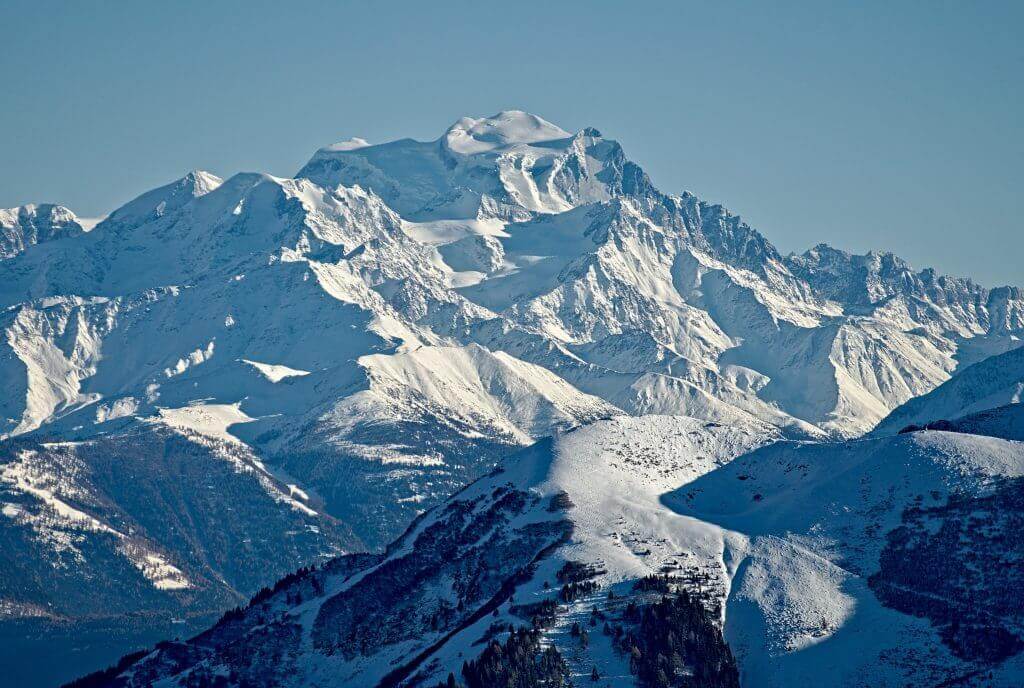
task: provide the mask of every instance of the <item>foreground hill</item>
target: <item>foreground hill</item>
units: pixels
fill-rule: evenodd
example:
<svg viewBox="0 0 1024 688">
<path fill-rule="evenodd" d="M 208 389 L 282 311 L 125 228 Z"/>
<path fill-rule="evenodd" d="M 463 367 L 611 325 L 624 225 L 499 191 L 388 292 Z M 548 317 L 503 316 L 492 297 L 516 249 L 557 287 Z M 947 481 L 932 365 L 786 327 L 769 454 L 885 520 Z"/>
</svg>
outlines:
<svg viewBox="0 0 1024 688">
<path fill-rule="evenodd" d="M 1024 444 L 968 435 L 931 432 L 828 446 L 777 441 L 778 432 L 764 428 L 732 428 L 686 418 L 620 418 L 597 423 L 536 444 L 422 517 L 382 555 L 347 556 L 288 578 L 189 642 L 166 643 L 92 679 L 92 685 L 247 685 L 342 686 L 443 685 L 450 673 L 459 685 L 582 685 L 791 686 L 1018 685 L 1024 675 L 1024 606 L 1020 604 L 1015 530 L 1024 523 Z"/>
</svg>

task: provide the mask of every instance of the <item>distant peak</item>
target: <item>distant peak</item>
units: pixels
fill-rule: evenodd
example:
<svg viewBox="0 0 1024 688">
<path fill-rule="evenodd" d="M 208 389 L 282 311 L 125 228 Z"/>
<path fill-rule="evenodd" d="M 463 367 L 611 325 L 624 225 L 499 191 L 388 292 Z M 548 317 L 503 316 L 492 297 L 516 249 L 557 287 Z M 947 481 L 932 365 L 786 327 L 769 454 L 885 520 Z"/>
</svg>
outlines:
<svg viewBox="0 0 1024 688">
<path fill-rule="evenodd" d="M 363 138 L 354 137 L 326 146 L 320 150 L 323 152 L 342 152 L 356 150 L 370 146 L 371 144 Z"/>
<path fill-rule="evenodd" d="M 134 226 L 140 223 L 164 216 L 182 207 L 194 199 L 205 195 L 215 190 L 222 185 L 223 180 L 210 172 L 199 170 L 193 170 L 180 179 L 141 195 L 115 211 L 108 218 L 115 223 L 127 226 Z"/>
<path fill-rule="evenodd" d="M 890 252 L 872 249 L 862 254 L 856 254 L 832 246 L 826 243 L 820 243 L 801 254 L 803 259 L 820 261 L 825 260 L 874 265 L 884 265 L 902 269 L 909 267 L 903 259 Z"/>
<path fill-rule="evenodd" d="M 49 204 L 27 204 L 18 207 L 0 210 L 0 260 L 5 260 L 20 254 L 29 246 L 56 239 L 80 235 L 86 230 L 73 212 L 64 206 Z"/>
<path fill-rule="evenodd" d="M 72 211 L 64 206 L 46 203 L 42 204 L 31 203 L 16 207 L 5 209 L 0 209 L 0 225 L 11 226 L 27 220 L 43 220 L 55 224 L 65 224 L 76 223 L 78 219 Z"/>
<path fill-rule="evenodd" d="M 191 188 L 194 192 L 194 196 L 201 196 L 214 190 L 220 186 L 223 182 L 221 178 L 209 172 L 202 170 L 193 170 L 183 177 L 179 182 L 184 186 Z"/>
<path fill-rule="evenodd" d="M 844 250 L 836 248 L 826 243 L 821 242 L 806 250 L 802 254 L 792 253 L 789 256 L 791 260 L 802 261 L 818 262 L 839 260 L 847 262 L 851 260 L 852 255 Z"/>
<path fill-rule="evenodd" d="M 519 145 L 527 145 L 541 142 L 570 138 L 571 134 L 557 126 L 535 115 L 519 110 L 506 110 L 489 117 L 477 119 L 466 117 L 461 118 L 450 127 L 441 140 L 450 151 L 466 155 L 471 155 Z"/>
</svg>

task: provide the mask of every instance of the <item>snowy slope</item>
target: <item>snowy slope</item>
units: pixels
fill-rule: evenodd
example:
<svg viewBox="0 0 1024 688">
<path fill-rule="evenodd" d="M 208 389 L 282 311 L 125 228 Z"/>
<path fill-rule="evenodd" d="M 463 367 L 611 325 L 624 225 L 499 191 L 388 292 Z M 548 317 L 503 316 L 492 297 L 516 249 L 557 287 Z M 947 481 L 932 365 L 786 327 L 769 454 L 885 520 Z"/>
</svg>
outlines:
<svg viewBox="0 0 1024 688">
<path fill-rule="evenodd" d="M 709 574 L 719 586 L 725 572 L 720 531 L 675 514 L 658 502 L 661 493 L 778 436 L 771 428 L 728 429 L 684 417 L 654 417 L 610 419 L 539 443 L 510 459 L 501 471 L 479 480 L 419 520 L 380 557 L 345 557 L 288 583 L 188 646 L 153 653 L 123 675 L 127 685 L 172 685 L 160 678 L 215 675 L 264 676 L 283 686 L 369 686 L 415 675 L 419 685 L 432 685 L 484 650 L 480 637 L 503 638 L 508 624 L 529 624 L 532 605 L 558 597 L 567 561 L 599 565 L 601 571 L 594 580 L 619 592 L 619 600 L 607 603 L 609 615 L 619 616 L 628 600 L 645 598 L 631 591 L 635 581 L 671 562 L 692 573 Z M 629 685 L 627 662 L 610 649 L 610 640 L 592 627 L 590 648 L 581 648 L 569 632 L 574 620 L 586 625 L 593 604 L 604 605 L 605 590 L 562 605 L 545 631 L 545 640 L 562 650 L 574 674 L 585 674 L 596 664 L 607 685 Z M 283 652 L 285 661 L 269 665 L 261 658 Z"/>
<path fill-rule="evenodd" d="M 933 685 L 959 676 L 965 685 L 1017 685 L 1024 667 L 1017 650 L 988 661 L 949 633 L 949 612 L 926 604 L 937 595 L 949 601 L 966 632 L 980 639 L 997 627 L 1019 635 L 1022 610 L 1018 602 L 991 614 L 987 621 L 972 627 L 969 609 L 995 604 L 1014 575 L 1008 562 L 1018 555 L 1006 542 L 1021 515 L 1019 504 L 987 523 L 988 530 L 957 532 L 963 526 L 947 515 L 954 505 L 986 522 L 984 501 L 1001 490 L 1018 491 L 1024 466 L 1024 444 L 971 435 L 929 432 L 833 445 L 796 445 L 783 443 L 754 452 L 671 493 L 664 502 L 681 513 L 715 523 L 747 538 L 736 556 L 738 566 L 727 606 L 726 636 L 740 660 L 744 686 L 778 686 L 817 683 L 824 685 Z M 883 603 L 882 592 L 897 579 L 888 562 L 894 551 L 910 578 L 900 582 L 902 608 Z M 926 539 L 943 526 L 950 529 L 952 546 L 940 537 L 918 550 L 904 546 L 911 537 Z M 973 578 L 971 561 L 992 556 L 993 564 Z"/>
<path fill-rule="evenodd" d="M 250 596 L 255 590 L 298 566 L 363 547 L 351 532 L 320 511 L 316 501 L 295 492 L 266 470 L 245 447 L 166 428 L 163 424 L 146 425 L 133 422 L 118 435 L 77 442 L 46 443 L 19 439 L 5 443 L 0 450 L 0 552 L 0 627 L 6 639 L 0 661 L 13 672 L 12 685 L 46 684 L 69 680 L 113 660 L 142 639 L 198 630 L 215 619 L 222 609 Z M 35 650 L 26 653 L 24 636 L 43 635 L 46 651 L 68 658 L 43 670 L 23 663 Z"/>
<path fill-rule="evenodd" d="M 517 443 L 530 444 L 532 437 L 543 436 L 555 429 L 619 413 L 618 409 L 595 397 L 584 395 L 556 375 L 539 366 L 523 362 L 503 352 L 493 353 L 477 344 L 464 347 L 424 347 L 408 353 L 389 356 L 377 355 L 362 358 L 358 361 L 371 374 L 371 394 L 387 397 L 392 402 L 399 394 L 413 394 L 419 403 L 446 409 L 440 415 L 464 426 L 469 433 L 508 437 Z M 363 405 L 367 402 L 359 395 L 353 395 L 355 403 Z"/>
<path fill-rule="evenodd" d="M 951 679 L 970 686 L 1017 686 L 1024 671 L 1020 645 L 1005 640 L 1024 633 L 1024 612 L 1012 591 L 1020 581 L 1010 565 L 974 572 L 965 563 L 982 553 L 1011 561 L 1016 553 L 1004 540 L 1024 515 L 1020 494 L 1024 447 L 1016 442 L 937 432 L 828 445 L 779 442 L 771 429 L 725 427 L 685 418 L 652 416 L 605 420 L 540 443 L 507 461 L 502 471 L 476 482 L 416 523 L 380 557 L 345 558 L 281 583 L 277 590 L 189 643 L 171 644 L 118 671 L 110 685 L 174 685 L 173 681 L 223 675 L 232 686 L 251 677 L 270 676 L 280 685 L 312 686 L 435 685 L 508 635 L 508 628 L 534 624 L 580 683 L 597 667 L 600 687 L 635 685 L 628 658 L 601 627 L 632 627 L 627 605 L 651 605 L 665 584 L 685 588 L 704 603 L 710 626 L 721 623 L 738 661 L 743 686 L 880 686 L 935 685 Z M 887 592 L 902 582 L 892 560 L 929 554 L 906 545 L 910 535 L 942 548 L 946 569 L 916 579 L 914 593 L 893 606 Z M 920 604 L 936 591 L 926 586 L 943 584 L 942 594 L 961 609 L 965 631 L 952 632 L 942 609 Z M 930 521 L 956 531 L 971 514 L 987 523 L 986 536 L 940 539 Z M 974 652 L 970 634 L 1004 640 L 1001 651 Z M 702 666 L 700 653 L 682 658 L 692 672 Z M 667 572 L 672 577 L 652 586 L 644 577 Z M 576 623 L 589 633 L 585 643 L 571 629 Z M 984 605 L 984 613 L 972 616 L 967 606 Z M 578 593 L 567 582 L 588 582 Z"/>
<path fill-rule="evenodd" d="M 263 538 L 281 538 L 278 549 L 300 548 L 303 552 L 283 556 L 278 564 L 287 567 L 311 555 L 324 556 L 336 551 L 346 535 L 305 499 L 296 496 L 264 469 L 243 447 L 202 438 L 186 431 L 181 434 L 138 425 L 121 437 L 77 443 L 9 443 L 0 472 L 5 516 L 14 524 L 6 533 L 38 543 L 37 558 L 15 561 L 16 572 L 4 578 L 10 587 L 4 591 L 7 603 L 20 603 L 12 597 L 30 580 L 39 580 L 39 574 L 27 575 L 28 568 L 53 568 L 72 579 L 89 570 L 85 578 L 104 577 L 125 583 L 111 559 L 123 558 L 123 565 L 134 566 L 141 575 L 132 583 L 150 591 L 195 589 L 223 582 L 223 576 L 252 576 L 243 560 L 245 547 L 229 556 L 212 553 L 218 542 L 194 530 L 213 527 L 223 506 L 205 501 L 232 498 L 235 510 L 246 510 L 245 518 L 220 523 L 220 529 L 241 527 Z M 95 606 L 93 613 L 108 611 L 132 598 L 116 586 L 104 590 L 112 599 L 97 598 L 98 590 L 87 591 L 87 598 L 73 599 L 70 587 L 45 585 L 32 594 L 44 597 L 31 600 L 58 614 L 72 614 L 82 602 Z M 221 559 L 215 567 L 229 567 L 218 574 L 219 581 L 203 581 L 210 573 L 201 571 L 191 559 L 205 556 Z M 221 592 L 236 593 L 254 585 L 252 579 Z M 194 552 L 188 547 L 197 540 L 206 544 Z M 216 495 L 208 492 L 215 483 L 219 486 Z M 267 552 L 254 557 L 261 562 Z M 104 547 L 111 551 L 96 555 Z"/>
<path fill-rule="evenodd" d="M 927 394 L 909 401 L 896 409 L 875 428 L 874 434 L 893 434 L 911 425 L 921 425 L 940 420 L 951 420 L 1009 404 L 1020 404 L 1024 391 L 1024 347 L 1018 347 L 1001 355 L 997 355 L 965 368 L 951 379 Z"/>
</svg>

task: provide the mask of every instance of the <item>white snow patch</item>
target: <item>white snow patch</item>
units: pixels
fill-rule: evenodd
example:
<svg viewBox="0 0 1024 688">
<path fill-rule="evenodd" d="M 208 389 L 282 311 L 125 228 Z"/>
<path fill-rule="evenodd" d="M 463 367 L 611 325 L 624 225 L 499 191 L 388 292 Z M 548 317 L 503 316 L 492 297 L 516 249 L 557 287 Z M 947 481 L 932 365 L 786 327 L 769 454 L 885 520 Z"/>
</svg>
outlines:
<svg viewBox="0 0 1024 688">
<path fill-rule="evenodd" d="M 156 588 L 162 590 L 179 590 L 191 588 L 190 582 L 181 570 L 167 561 L 164 557 L 151 551 L 147 551 L 132 543 L 126 543 L 120 550 L 152 584 Z"/>
<path fill-rule="evenodd" d="M 310 371 L 301 370 L 282 365 L 261 363 L 246 359 L 240 359 L 245 363 L 253 367 L 272 383 L 277 383 L 284 379 L 291 377 L 299 377 L 309 375 Z"/>
<path fill-rule="evenodd" d="M 502 220 L 493 218 L 485 219 L 441 220 L 422 222 L 402 221 L 402 229 L 406 234 L 417 241 L 430 245 L 443 245 L 455 242 L 466 237 L 479 236 L 504 237 L 508 236 L 504 229 L 507 223 Z"/>
<path fill-rule="evenodd" d="M 241 401 L 231 404 L 219 404 L 197 403 L 179 408 L 159 408 L 159 420 L 174 429 L 189 430 L 210 437 L 230 442 L 242 444 L 242 442 L 228 432 L 228 428 L 234 424 L 251 422 L 256 420 L 240 410 Z"/>
</svg>

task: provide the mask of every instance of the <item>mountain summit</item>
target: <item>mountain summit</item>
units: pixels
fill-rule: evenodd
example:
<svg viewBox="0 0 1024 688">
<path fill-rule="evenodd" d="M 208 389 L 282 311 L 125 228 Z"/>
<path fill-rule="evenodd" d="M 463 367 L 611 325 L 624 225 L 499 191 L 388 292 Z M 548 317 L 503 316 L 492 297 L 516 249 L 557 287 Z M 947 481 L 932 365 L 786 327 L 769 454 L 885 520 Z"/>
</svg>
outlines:
<svg viewBox="0 0 1024 688">
<path fill-rule="evenodd" d="M 38 205 L 30 204 L 16 208 L 0 209 L 0 260 L 13 258 L 36 244 L 60 238 L 77 236 L 85 231 L 75 215 L 66 207 L 49 204 Z"/>
<path fill-rule="evenodd" d="M 537 116 L 518 110 L 502 111 L 493 117 L 476 119 L 464 117 L 451 126 L 442 138 L 444 146 L 453 153 L 469 155 L 487 152 L 506 151 L 516 147 L 541 144 L 569 138 L 570 134 L 559 127 Z"/>
</svg>

